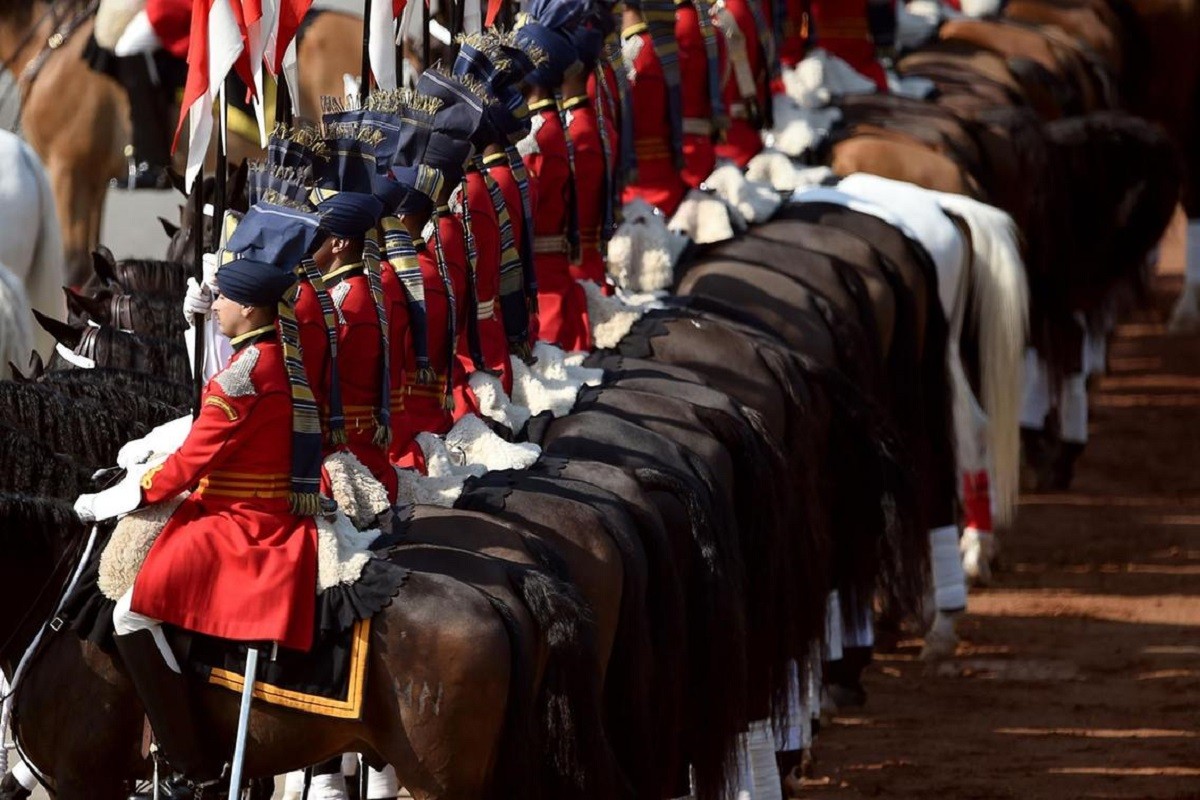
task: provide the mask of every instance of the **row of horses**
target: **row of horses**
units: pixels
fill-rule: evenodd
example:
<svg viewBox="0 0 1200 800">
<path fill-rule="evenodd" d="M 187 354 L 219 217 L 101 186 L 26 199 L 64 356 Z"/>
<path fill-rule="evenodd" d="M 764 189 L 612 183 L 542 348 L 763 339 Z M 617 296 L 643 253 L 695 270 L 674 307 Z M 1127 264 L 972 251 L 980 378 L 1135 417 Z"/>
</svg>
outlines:
<svg viewBox="0 0 1200 800">
<path fill-rule="evenodd" d="M 1033 342 L 1058 311 L 1091 310 L 1118 282 L 1139 276 L 1179 195 L 1179 175 L 1168 138 L 1136 119 L 1106 111 L 1050 121 L 1029 118 L 1028 97 L 1012 94 L 1008 107 L 970 114 L 943 107 L 937 104 L 864 97 L 840 102 L 849 127 L 857 107 L 874 116 L 831 152 L 841 170 L 856 135 L 949 157 L 1008 214 L 967 197 L 862 174 L 792 193 L 773 218 L 727 241 L 695 249 L 670 275 L 627 268 L 617 277 L 627 292 L 674 291 L 650 306 L 590 295 L 596 350 L 581 363 L 603 377 L 575 394 L 570 412 L 539 416 L 504 435 L 541 446 L 541 458 L 526 469 L 496 470 L 465 480 L 436 505 L 415 504 L 397 518 L 400 541 L 385 557 L 413 573 L 374 625 L 362 719 L 334 720 L 258 705 L 252 718 L 249 770 L 258 776 L 282 773 L 345 751 L 362 752 L 374 766 L 390 765 L 415 798 L 725 796 L 743 783 L 746 731 L 766 729 L 789 735 L 812 715 L 796 695 L 824 659 L 832 681 L 857 679 L 838 666 L 832 628 L 844 627 L 848 646 L 870 647 L 874 609 L 893 621 L 935 611 L 945 624 L 964 604 L 957 538 L 960 470 L 991 465 L 1001 517 L 1010 513 L 1015 492 L 1016 432 L 1027 303 L 1034 311 Z M 188 266 L 177 261 L 112 261 L 99 255 L 89 293 L 69 295 L 75 322 L 39 318 L 62 348 L 30 378 L 0 383 L 5 471 L 0 477 L 0 655 L 7 675 L 26 662 L 13 702 L 13 728 L 29 762 L 66 798 L 121 798 L 128 782 L 145 775 L 141 706 L 115 657 L 70 632 L 84 614 L 43 629 L 89 538 L 68 505 L 130 440 L 185 412 L 191 400 L 180 303 Z M 237 697 L 197 685 L 214 740 L 231 746 Z M 984 84 L 968 63 L 941 66 L 945 86 Z M 988 143 L 987 169 L 963 155 L 966 142 Z M 994 139 L 982 138 L 994 111 L 1002 122 Z M 787 774 L 798 756 L 785 748 L 778 765 Z M 186 253 L 187 229 L 179 231 L 174 251 Z"/>
</svg>

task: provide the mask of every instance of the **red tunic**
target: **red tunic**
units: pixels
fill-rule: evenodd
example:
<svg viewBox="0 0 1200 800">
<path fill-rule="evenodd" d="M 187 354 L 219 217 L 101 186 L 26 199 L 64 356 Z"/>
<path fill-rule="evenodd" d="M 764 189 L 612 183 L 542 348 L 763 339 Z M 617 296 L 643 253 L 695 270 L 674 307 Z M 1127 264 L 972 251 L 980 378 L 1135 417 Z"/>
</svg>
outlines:
<svg viewBox="0 0 1200 800">
<path fill-rule="evenodd" d="M 476 248 L 476 284 L 478 304 L 477 316 L 480 344 L 485 367 L 499 375 L 506 391 L 511 391 L 512 379 L 506 334 L 498 307 L 498 297 L 500 285 L 501 249 L 499 221 L 484 179 L 479 172 L 473 170 L 467 173 L 467 199 Z M 471 359 L 466 324 L 460 329 L 459 356 L 466 373 L 474 372 L 474 364 Z M 461 416 L 456 401 L 456 417 Z"/>
<path fill-rule="evenodd" d="M 671 151 L 671 134 L 669 116 L 665 111 L 668 107 L 668 92 L 662 65 L 654 51 L 652 41 L 643 22 L 625 29 L 622 35 L 627 44 L 636 40 L 637 55 L 633 60 L 634 75 L 628 81 L 632 107 L 632 127 L 636 160 L 636 181 L 626 186 L 623 195 L 623 203 L 638 197 L 657 207 L 669 216 L 677 209 L 688 187 L 681 178 Z"/>
<path fill-rule="evenodd" d="M 716 144 L 718 157 L 732 161 L 740 168 L 744 168 L 749 161 L 763 149 L 762 136 L 749 117 L 749 110 L 737 79 L 737 74 L 732 64 L 725 71 L 725 81 L 723 87 L 723 96 L 730 118 L 730 126 L 724 142 Z M 749 4 L 757 0 L 725 0 L 725 7 L 732 17 L 745 41 L 747 68 L 755 83 L 753 99 L 761 111 L 770 100 L 767 89 L 767 77 L 762 46 L 755 16 Z"/>
<path fill-rule="evenodd" d="M 417 240 L 418 260 L 423 278 L 428 332 L 428 356 L 437 377 L 432 384 L 418 384 L 415 372 L 406 372 L 403 393 L 404 412 L 399 419 L 393 418 L 393 428 L 401 432 L 392 442 L 391 456 L 394 463 L 411 467 L 416 435 L 421 432 L 445 434 L 456 421 L 451 411 L 445 407 L 446 370 L 452 345 L 448 338 L 449 298 L 438 268 L 433 242 L 425 243 Z M 464 314 L 456 299 L 467 296 L 467 276 L 461 226 L 451 214 L 439 212 L 437 216 L 444 254 L 456 301 L 457 320 L 461 322 Z M 453 390 L 466 384 L 466 373 L 455 358 Z M 415 351 L 410 351 L 405 361 L 415 365 Z"/>
<path fill-rule="evenodd" d="M 531 111 L 539 115 L 541 123 L 535 134 L 536 151 L 524 157 L 532 179 L 536 175 L 539 200 L 535 213 L 534 230 L 535 236 L 534 255 L 538 286 L 539 323 L 538 338 L 569 350 L 588 350 L 591 346 L 590 328 L 587 313 L 586 295 L 571 275 L 567 246 L 568 183 L 572 179 L 565 135 L 554 100 L 531 104 Z"/>
<path fill-rule="evenodd" d="M 415 352 L 409 320 L 409 312 L 406 295 L 399 279 L 394 271 L 396 267 L 389 262 L 384 262 L 381 280 L 388 315 L 390 359 L 390 419 L 392 434 L 388 451 L 389 461 L 394 461 L 397 453 L 401 452 L 410 443 L 413 432 L 405 420 L 405 389 L 409 374 L 415 370 Z"/>
<path fill-rule="evenodd" d="M 886 76 L 881 65 L 875 57 L 875 47 L 868 24 L 866 0 L 812 0 L 812 10 L 813 22 L 819 46 L 850 64 L 856 71 L 875 82 L 880 91 L 887 91 Z"/>
<path fill-rule="evenodd" d="M 347 438 L 346 448 L 387 488 L 390 501 L 396 500 L 397 480 L 385 448 L 375 443 L 377 409 L 380 401 L 383 349 L 378 315 L 367 278 L 360 264 L 348 265 L 349 276 L 344 278 L 334 269 L 327 277 L 327 286 L 337 311 L 339 362 L 339 375 Z M 327 447 L 326 455 L 336 448 Z"/>
<path fill-rule="evenodd" d="M 569 99 L 564 103 L 568 126 L 567 132 L 574 145 L 576 183 L 582 260 L 580 265 L 571 265 L 571 276 L 577 280 L 589 280 L 604 286 L 606 273 L 605 260 L 600 248 L 607 186 L 605 181 L 606 163 L 596 113 L 589 98 L 585 95 Z"/>
<path fill-rule="evenodd" d="M 142 479 L 143 499 L 149 504 L 162 502 L 188 490 L 193 490 L 172 515 L 149 552 L 134 584 L 132 610 L 202 634 L 242 641 L 273 641 L 295 650 L 309 650 L 313 639 L 316 586 L 316 528 L 313 519 L 290 514 L 292 401 L 280 345 L 268 333 L 262 341 L 244 346 L 205 388 L 200 413 L 181 448 Z"/>
<path fill-rule="evenodd" d="M 713 111 L 708 80 L 709 62 L 696 7 L 688 0 L 676 4 L 675 17 L 675 31 L 678 44 L 681 74 L 687 78 L 682 81 L 683 145 L 684 167 L 680 175 L 690 188 L 697 188 L 715 170 L 716 156 L 713 126 Z M 721 38 L 718 31 L 718 43 Z"/>
<path fill-rule="evenodd" d="M 496 182 L 502 193 L 506 209 L 512 225 L 515 250 L 520 254 L 525 234 L 525 215 L 520 189 L 508 161 L 508 156 L 502 152 L 485 157 L 484 163 L 490 177 Z M 530 196 L 531 209 L 537 209 L 537 181 L 531 178 L 527 190 Z M 530 344 L 535 340 L 536 314 L 528 321 L 531 329 Z M 505 386 L 506 391 L 511 391 L 511 374 L 506 375 L 510 383 Z"/>
</svg>

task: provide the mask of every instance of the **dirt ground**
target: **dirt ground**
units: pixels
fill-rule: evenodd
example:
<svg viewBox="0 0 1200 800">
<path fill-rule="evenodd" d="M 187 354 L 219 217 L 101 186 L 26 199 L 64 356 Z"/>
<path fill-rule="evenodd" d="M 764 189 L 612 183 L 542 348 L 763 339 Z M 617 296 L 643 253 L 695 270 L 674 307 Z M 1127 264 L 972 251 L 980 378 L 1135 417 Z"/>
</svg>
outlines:
<svg viewBox="0 0 1200 800">
<path fill-rule="evenodd" d="M 864 679 L 870 697 L 862 713 L 835 717 L 816 744 L 816 777 L 807 788 L 811 798 L 1174 798 L 1200 798 L 1200 337 L 1167 337 L 1162 323 L 1182 281 L 1178 275 L 1158 278 L 1155 310 L 1135 315 L 1118 329 L 1110 350 L 1110 372 L 1092 393 L 1090 439 L 1070 493 L 1023 496 L 1016 526 L 1002 534 L 1003 571 L 990 589 L 973 591 L 959 630 L 963 640 L 955 657 L 931 670 L 916 659 L 919 642 L 902 642 L 898 652 L 880 655 Z"/>
</svg>

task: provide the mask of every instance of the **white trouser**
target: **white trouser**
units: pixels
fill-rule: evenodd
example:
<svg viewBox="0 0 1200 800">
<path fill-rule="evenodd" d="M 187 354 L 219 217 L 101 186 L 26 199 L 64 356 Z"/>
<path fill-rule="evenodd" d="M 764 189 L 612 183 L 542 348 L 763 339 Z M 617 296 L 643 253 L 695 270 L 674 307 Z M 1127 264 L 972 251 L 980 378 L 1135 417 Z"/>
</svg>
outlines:
<svg viewBox="0 0 1200 800">
<path fill-rule="evenodd" d="M 113 614 L 114 631 L 117 636 L 122 636 L 141 631 L 149 631 L 170 669 L 177 673 L 181 672 L 179 665 L 166 639 L 161 626 L 161 621 L 136 612 L 131 611 L 132 587 L 117 601 Z"/>
<path fill-rule="evenodd" d="M 1020 420 L 1021 427 L 1037 430 L 1042 430 L 1051 405 L 1049 384 L 1049 377 L 1044 363 L 1033 348 L 1027 348 L 1025 355 L 1024 384 Z"/>
<path fill-rule="evenodd" d="M 346 779 L 341 771 L 333 774 L 313 776 L 310 786 L 308 800 L 344 800 L 347 796 Z M 400 790 L 399 783 L 394 770 L 390 765 L 379 771 L 368 768 L 368 783 L 367 800 L 398 797 Z M 285 778 L 284 795 L 285 800 L 293 800 L 303 796 L 303 770 L 288 773 Z M 352 754 L 348 754 L 351 767 L 355 759 Z M 347 766 L 344 757 L 343 770 Z"/>
</svg>

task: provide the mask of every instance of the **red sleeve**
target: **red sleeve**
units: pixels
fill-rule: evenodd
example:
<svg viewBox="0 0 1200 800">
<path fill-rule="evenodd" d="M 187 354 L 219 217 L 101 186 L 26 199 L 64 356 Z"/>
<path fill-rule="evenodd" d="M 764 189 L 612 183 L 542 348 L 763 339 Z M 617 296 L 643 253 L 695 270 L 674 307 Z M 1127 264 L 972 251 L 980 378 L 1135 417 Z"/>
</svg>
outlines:
<svg viewBox="0 0 1200 800">
<path fill-rule="evenodd" d="M 200 412 L 180 449 L 168 457 L 162 465 L 153 468 L 144 475 L 141 486 L 144 501 L 149 504 L 161 502 L 195 486 L 203 476 L 220 468 L 239 448 L 245 437 L 253 430 L 247 423 L 260 396 L 254 394 L 232 397 L 224 393 L 214 377 L 205 388 Z"/>
</svg>

